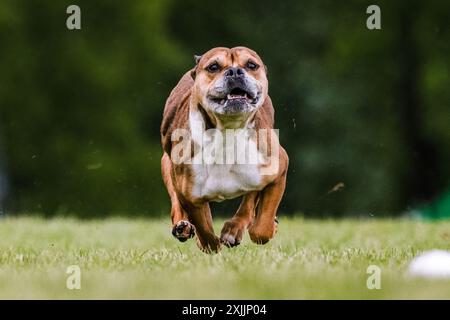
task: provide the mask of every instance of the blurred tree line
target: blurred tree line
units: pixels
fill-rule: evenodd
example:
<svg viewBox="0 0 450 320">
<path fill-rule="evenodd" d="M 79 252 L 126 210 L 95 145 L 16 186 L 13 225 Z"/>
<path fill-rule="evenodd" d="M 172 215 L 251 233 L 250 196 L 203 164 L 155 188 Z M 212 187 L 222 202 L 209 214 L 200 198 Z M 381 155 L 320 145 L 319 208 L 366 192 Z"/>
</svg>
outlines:
<svg viewBox="0 0 450 320">
<path fill-rule="evenodd" d="M 165 99 L 182 74 L 194 65 L 192 57 L 216 46 L 248 46 L 260 53 L 268 67 L 271 96 L 276 109 L 276 124 L 291 160 L 287 191 L 281 208 L 284 213 L 303 213 L 308 216 L 377 215 L 394 215 L 437 197 L 450 183 L 450 99 L 449 80 L 450 34 L 450 1 L 377 1 L 381 8 L 382 30 L 366 29 L 366 9 L 373 1 L 348 1 L 344 4 L 329 0 L 309 1 L 173 1 L 164 0 L 98 1 L 3 0 L 0 5 L 0 177 L 3 170 L 9 185 L 5 206 L 11 213 L 73 214 L 85 217 L 113 214 L 168 215 L 169 202 L 160 177 L 160 159 L 161 153 L 159 129 Z M 81 7 L 82 28 L 79 32 L 66 29 L 66 7 L 74 3 Z"/>
</svg>

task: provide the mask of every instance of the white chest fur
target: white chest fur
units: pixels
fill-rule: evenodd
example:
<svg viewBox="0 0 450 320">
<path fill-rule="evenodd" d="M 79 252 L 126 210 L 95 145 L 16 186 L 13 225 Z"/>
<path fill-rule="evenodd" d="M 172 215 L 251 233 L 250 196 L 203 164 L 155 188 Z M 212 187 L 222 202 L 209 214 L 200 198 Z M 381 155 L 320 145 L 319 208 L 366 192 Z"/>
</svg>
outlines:
<svg viewBox="0 0 450 320">
<path fill-rule="evenodd" d="M 233 158 L 235 161 L 227 161 L 225 156 L 223 163 L 207 161 L 203 158 L 199 161 L 194 160 L 192 166 L 194 182 L 192 190 L 192 196 L 199 198 L 206 198 L 212 201 L 222 201 L 226 199 L 231 199 L 253 190 L 259 190 L 262 181 L 259 165 L 260 154 L 257 149 L 257 145 L 255 137 L 245 135 L 241 136 L 238 142 L 239 146 L 245 145 L 245 149 L 237 147 Z M 210 135 L 202 130 L 203 122 L 200 114 L 196 112 L 190 112 L 191 136 L 194 142 L 201 145 L 202 150 L 210 150 L 212 146 L 217 145 L 217 135 L 214 134 Z M 253 155 L 253 161 L 247 162 L 237 161 L 237 159 L 244 159 L 240 156 L 240 152 L 244 152 L 248 155 Z M 227 135 L 223 135 L 218 145 L 222 145 L 222 139 Z M 201 151 L 198 156 L 202 155 Z"/>
<path fill-rule="evenodd" d="M 261 180 L 258 167 L 255 165 L 248 165 L 236 164 L 232 165 L 226 164 L 202 164 L 198 165 L 193 165 L 194 179 L 193 196 L 198 197 L 205 197 L 212 201 L 220 201 L 237 197 L 249 191 L 257 190 Z"/>
</svg>

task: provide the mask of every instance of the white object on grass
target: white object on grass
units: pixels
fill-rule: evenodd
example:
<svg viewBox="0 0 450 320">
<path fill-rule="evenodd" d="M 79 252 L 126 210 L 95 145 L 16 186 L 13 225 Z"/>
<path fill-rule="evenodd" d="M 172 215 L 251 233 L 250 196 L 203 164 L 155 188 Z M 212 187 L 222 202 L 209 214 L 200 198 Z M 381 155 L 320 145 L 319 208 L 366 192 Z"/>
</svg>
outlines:
<svg viewBox="0 0 450 320">
<path fill-rule="evenodd" d="M 434 278 L 445 278 L 450 279 L 450 252 L 441 250 L 431 250 L 423 253 L 415 258 L 409 265 L 408 274 L 415 277 Z"/>
</svg>

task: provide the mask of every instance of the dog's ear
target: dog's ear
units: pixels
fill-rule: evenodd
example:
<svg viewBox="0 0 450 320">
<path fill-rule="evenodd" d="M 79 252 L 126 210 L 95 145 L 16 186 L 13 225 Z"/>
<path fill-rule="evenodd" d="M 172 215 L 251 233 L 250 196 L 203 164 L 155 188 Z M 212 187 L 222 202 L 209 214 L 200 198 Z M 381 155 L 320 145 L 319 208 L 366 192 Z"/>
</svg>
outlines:
<svg viewBox="0 0 450 320">
<path fill-rule="evenodd" d="M 202 57 L 202 55 L 194 55 L 194 60 L 196 65 L 197 65 Z"/>
<path fill-rule="evenodd" d="M 196 65 L 192 71 L 191 72 L 191 76 L 195 81 L 197 66 L 202 57 L 202 55 L 194 55 L 194 60 Z"/>
</svg>

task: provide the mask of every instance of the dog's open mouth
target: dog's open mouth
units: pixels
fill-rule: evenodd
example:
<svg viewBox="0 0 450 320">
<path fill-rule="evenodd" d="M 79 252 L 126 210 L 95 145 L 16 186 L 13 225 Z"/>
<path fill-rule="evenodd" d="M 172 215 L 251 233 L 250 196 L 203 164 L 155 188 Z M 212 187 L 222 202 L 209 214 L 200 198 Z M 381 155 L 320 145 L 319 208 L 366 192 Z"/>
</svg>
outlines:
<svg viewBox="0 0 450 320">
<path fill-rule="evenodd" d="M 239 103 L 239 102 L 243 103 L 246 102 L 251 104 L 255 104 L 257 101 L 257 97 L 252 95 L 251 93 L 244 90 L 240 88 L 234 88 L 224 97 L 218 97 L 210 98 L 215 102 L 224 105 L 228 102 L 235 102 Z"/>
</svg>

